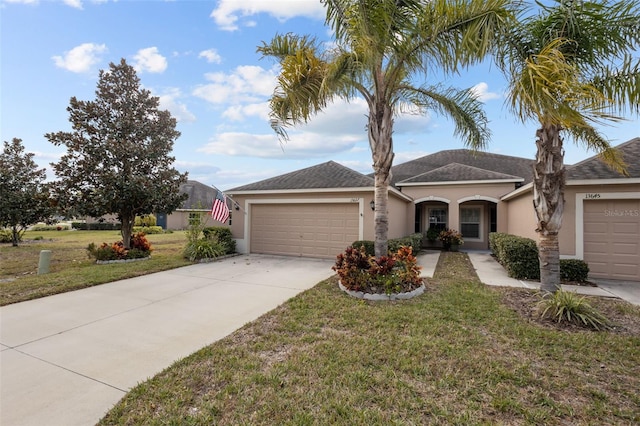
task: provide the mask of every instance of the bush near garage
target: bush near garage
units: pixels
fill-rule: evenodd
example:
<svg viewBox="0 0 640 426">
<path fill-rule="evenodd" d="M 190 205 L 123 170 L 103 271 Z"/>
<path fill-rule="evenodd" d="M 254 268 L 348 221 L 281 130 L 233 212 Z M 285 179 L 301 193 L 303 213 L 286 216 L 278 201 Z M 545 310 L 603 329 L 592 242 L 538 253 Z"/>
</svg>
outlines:
<svg viewBox="0 0 640 426">
<path fill-rule="evenodd" d="M 420 233 L 415 233 L 408 236 L 400 238 L 390 239 L 388 241 L 388 254 L 396 253 L 402 247 L 411 247 L 414 254 L 419 252 L 421 248 L 423 235 Z M 351 246 L 357 248 L 364 246 L 366 255 L 375 256 L 375 245 L 374 241 L 366 240 L 358 240 L 353 242 Z"/>
<path fill-rule="evenodd" d="M 505 268 L 509 276 L 516 279 L 535 280 L 540 280 L 540 272 L 538 248 L 535 241 L 531 239 L 504 233 L 490 233 L 489 237 L 490 249 L 496 258 Z M 560 259 L 560 275 L 561 281 L 582 282 L 586 282 L 589 271 L 588 264 L 582 260 L 576 259 Z"/>
<path fill-rule="evenodd" d="M 108 222 L 98 222 L 94 223 L 78 222 L 72 222 L 72 229 L 83 230 L 110 230 L 108 231 L 114 230 L 119 231 L 121 228 L 121 223 L 117 222 L 116 223 Z"/>
<path fill-rule="evenodd" d="M 579 259 L 560 259 L 560 277 L 562 281 L 571 281 L 583 283 L 587 281 L 589 272 L 588 264 L 584 261 Z"/>
<path fill-rule="evenodd" d="M 223 247 L 225 252 L 222 254 L 230 254 L 235 253 L 236 249 L 236 243 L 232 235 L 230 228 L 219 226 L 214 227 L 207 227 L 202 230 L 205 239 L 217 242 Z"/>
</svg>

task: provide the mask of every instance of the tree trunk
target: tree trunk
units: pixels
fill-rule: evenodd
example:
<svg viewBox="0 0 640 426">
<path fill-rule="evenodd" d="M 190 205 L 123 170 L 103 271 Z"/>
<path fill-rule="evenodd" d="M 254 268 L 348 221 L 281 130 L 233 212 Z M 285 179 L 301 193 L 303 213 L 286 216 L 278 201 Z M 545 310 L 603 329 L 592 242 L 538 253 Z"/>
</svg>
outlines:
<svg viewBox="0 0 640 426">
<path fill-rule="evenodd" d="M 536 231 L 539 235 L 539 253 L 541 290 L 545 292 L 554 293 L 560 288 L 559 252 L 558 234 L 561 226 L 564 204 L 565 171 L 563 163 L 564 150 L 562 146 L 563 141 L 560 135 L 561 127 L 557 125 L 543 125 L 536 133 L 537 150 L 533 184 L 534 196 L 533 202 L 538 222 Z"/>
<path fill-rule="evenodd" d="M 19 244 L 20 234 L 19 230 L 18 230 L 16 225 L 13 225 L 12 228 L 12 246 L 14 247 L 18 247 Z"/>
<path fill-rule="evenodd" d="M 127 214 L 127 215 L 120 215 L 121 225 L 121 233 L 123 241 L 123 245 L 125 249 L 131 249 L 131 240 L 132 230 L 134 223 L 135 219 L 135 215 L 131 215 Z"/>
<path fill-rule="evenodd" d="M 391 179 L 390 171 L 394 157 L 392 137 L 393 117 L 391 107 L 382 101 L 370 106 L 370 114 L 368 118 L 368 136 L 372 155 L 375 180 L 375 192 L 374 196 L 375 206 L 374 218 L 375 230 L 375 257 L 387 255 L 388 251 L 388 230 L 389 226 L 388 207 L 388 189 Z"/>
</svg>

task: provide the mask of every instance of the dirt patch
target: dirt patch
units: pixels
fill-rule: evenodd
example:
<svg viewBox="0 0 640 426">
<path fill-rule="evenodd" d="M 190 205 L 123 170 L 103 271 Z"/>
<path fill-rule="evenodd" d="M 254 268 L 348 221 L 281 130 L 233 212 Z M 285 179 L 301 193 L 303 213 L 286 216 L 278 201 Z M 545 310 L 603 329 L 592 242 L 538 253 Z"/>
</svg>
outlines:
<svg viewBox="0 0 640 426">
<path fill-rule="evenodd" d="M 534 290 L 515 288 L 495 288 L 495 290 L 501 293 L 503 303 L 512 310 L 518 313 L 521 317 L 530 322 L 546 327 L 569 332 L 582 331 L 591 329 L 572 324 L 564 323 L 560 323 L 547 319 L 541 319 L 537 307 L 540 300 L 539 293 Z M 602 314 L 613 324 L 613 328 L 609 332 L 626 334 L 636 336 L 640 336 L 640 308 L 623 301 L 613 299 L 585 296 L 591 306 L 598 310 Z"/>
</svg>

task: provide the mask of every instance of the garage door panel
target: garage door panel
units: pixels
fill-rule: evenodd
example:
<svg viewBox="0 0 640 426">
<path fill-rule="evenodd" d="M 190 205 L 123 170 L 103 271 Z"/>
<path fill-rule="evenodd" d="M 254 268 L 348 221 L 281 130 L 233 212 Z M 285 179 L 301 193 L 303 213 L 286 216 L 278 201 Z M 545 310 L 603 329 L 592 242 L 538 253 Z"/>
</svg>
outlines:
<svg viewBox="0 0 640 426">
<path fill-rule="evenodd" d="M 626 199 L 616 200 L 584 200 L 584 260 L 589 264 L 590 276 L 608 278 L 640 281 L 640 200 Z"/>
<path fill-rule="evenodd" d="M 333 258 L 354 241 L 358 239 L 359 231 L 359 203 L 312 203 L 310 204 L 257 204 L 252 206 L 251 215 L 251 225 L 250 248 L 251 252 L 317 257 Z"/>
</svg>

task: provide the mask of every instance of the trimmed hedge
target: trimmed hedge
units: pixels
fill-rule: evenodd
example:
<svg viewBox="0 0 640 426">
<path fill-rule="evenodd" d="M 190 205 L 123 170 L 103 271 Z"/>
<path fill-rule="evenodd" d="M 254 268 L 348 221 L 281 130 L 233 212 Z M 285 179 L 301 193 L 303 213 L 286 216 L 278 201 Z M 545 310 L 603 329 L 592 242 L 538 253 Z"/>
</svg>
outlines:
<svg viewBox="0 0 640 426">
<path fill-rule="evenodd" d="M 142 233 L 149 234 L 160 234 L 164 233 L 164 230 L 159 226 L 134 226 L 133 229 L 133 233 L 144 232 Z"/>
<path fill-rule="evenodd" d="M 563 281 L 567 281 L 586 282 L 588 277 L 589 269 L 588 265 L 585 261 L 578 259 L 560 259 L 560 279 Z"/>
<path fill-rule="evenodd" d="M 235 253 L 236 249 L 236 243 L 233 238 L 232 233 L 230 228 L 221 226 L 215 227 L 206 227 L 202 230 L 205 239 L 213 241 L 219 243 L 224 250 L 226 250 L 224 254 L 228 254 Z"/>
<path fill-rule="evenodd" d="M 88 224 L 84 222 L 72 222 L 72 228 L 80 230 L 121 230 L 121 223 L 117 222 L 118 223 L 104 222 L 92 223 Z"/>
<path fill-rule="evenodd" d="M 490 248 L 497 259 L 505 268 L 509 276 L 516 279 L 535 280 L 540 280 L 540 275 L 539 256 L 537 244 L 534 240 L 505 233 L 490 233 L 489 238 Z M 572 281 L 583 282 L 587 281 L 589 271 L 588 264 L 582 260 L 576 259 L 560 259 L 560 277 L 561 281 Z"/>
<path fill-rule="evenodd" d="M 405 237 L 388 240 L 388 253 L 395 253 L 403 246 L 411 247 L 414 255 L 420 251 L 423 237 L 421 233 L 415 233 Z M 375 256 L 375 245 L 374 241 L 366 240 L 360 240 L 353 242 L 351 246 L 358 249 L 364 245 L 366 254 L 371 256 Z"/>
</svg>

